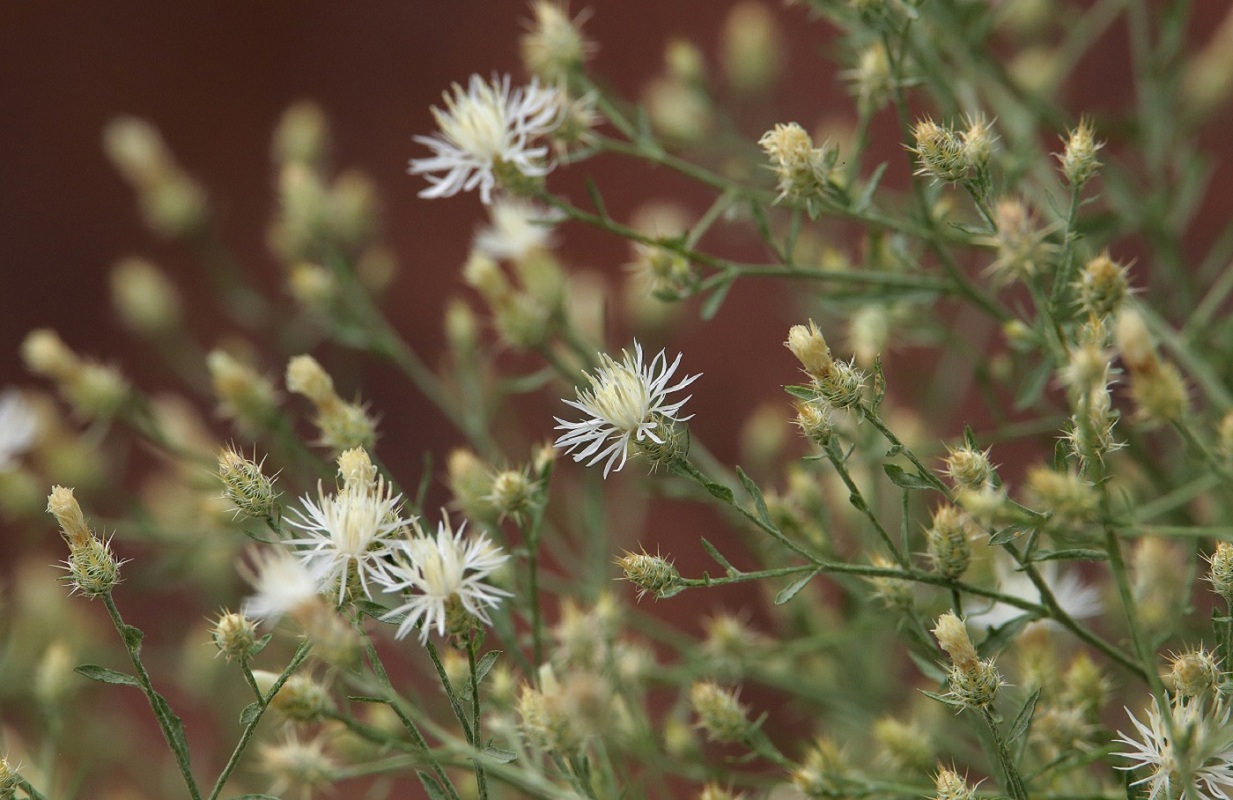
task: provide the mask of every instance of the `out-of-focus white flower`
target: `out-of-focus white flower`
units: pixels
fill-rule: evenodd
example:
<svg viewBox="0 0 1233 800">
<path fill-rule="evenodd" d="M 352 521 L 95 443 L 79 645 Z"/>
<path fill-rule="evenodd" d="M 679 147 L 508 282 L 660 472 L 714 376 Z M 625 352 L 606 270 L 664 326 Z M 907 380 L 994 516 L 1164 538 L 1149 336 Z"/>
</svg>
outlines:
<svg viewBox="0 0 1233 800">
<path fill-rule="evenodd" d="M 382 477 L 372 481 L 348 480 L 337 493 L 328 496 L 319 483 L 317 501 L 306 495 L 301 501 L 304 510 L 293 509 L 287 519 L 289 524 L 303 531 L 304 537 L 288 540 L 285 544 L 298 549 L 297 553 L 308 569 L 319 578 L 322 592 L 338 583 L 338 603 L 344 600 L 350 570 L 354 568 L 364 593 L 370 597 L 368 578 L 382 575 L 386 567 L 386 558 L 393 554 L 392 535 L 415 520 L 400 516 L 402 499 Z"/>
<path fill-rule="evenodd" d="M 535 203 L 515 198 L 498 197 L 488 208 L 492 224 L 481 229 L 475 237 L 474 246 L 476 250 L 496 260 L 520 260 L 533 251 L 550 247 L 553 243 L 553 226 L 561 217 L 560 213 L 548 210 Z"/>
<path fill-rule="evenodd" d="M 1176 701 L 1163 714 L 1155 697 L 1146 711 L 1147 723 L 1142 722 L 1126 709 L 1131 722 L 1142 740 L 1137 740 L 1122 732 L 1115 741 L 1131 746 L 1132 751 L 1113 754 L 1132 760 L 1132 765 L 1116 767 L 1123 770 L 1148 769 L 1148 773 L 1130 785 L 1148 784 L 1150 800 L 1186 797 L 1201 800 L 1229 800 L 1229 789 L 1233 787 L 1233 728 L 1230 724 L 1230 708 L 1221 702 L 1209 703 L 1200 700 Z"/>
<path fill-rule="evenodd" d="M 553 166 L 546 160 L 548 147 L 534 143 L 537 138 L 550 132 L 559 124 L 561 111 L 558 89 L 540 86 L 536 78 L 527 86 L 511 90 L 509 75 L 486 82 L 477 75 L 473 75 L 466 90 L 456 84 L 444 95 L 445 109 L 431 108 L 440 132 L 433 136 L 415 136 L 415 140 L 433 150 L 433 157 L 411 160 L 410 174 L 423 174 L 432 185 L 418 194 L 422 197 L 431 198 L 450 196 L 479 187 L 483 203 L 491 203 L 493 188 L 499 183 L 495 170 L 499 167 L 512 168 L 525 177 L 545 176 Z"/>
<path fill-rule="evenodd" d="M 1060 573 L 1056 562 L 1045 561 L 1036 563 L 1037 571 L 1063 611 L 1076 620 L 1088 619 L 1099 615 L 1104 609 L 1098 588 L 1085 583 L 1076 569 Z M 1032 603 L 1043 604 L 1039 591 L 1025 572 L 1016 569 L 1008 559 L 998 558 L 995 563 L 995 570 L 998 580 L 997 591 Z M 1024 609 L 1009 604 L 997 602 L 987 610 L 968 615 L 965 620 L 974 627 L 981 629 L 995 628 L 1025 613 Z"/>
<path fill-rule="evenodd" d="M 16 389 L 7 389 L 0 393 L 0 472 L 6 471 L 15 466 L 17 457 L 31 446 L 37 432 L 38 420 L 35 411 Z"/>
<path fill-rule="evenodd" d="M 255 590 L 255 594 L 245 599 L 242 605 L 242 612 L 245 617 L 263 620 L 274 623 L 284 615 L 292 612 L 314 601 L 321 592 L 322 579 L 283 547 L 268 547 L 251 551 L 249 563 L 240 563 L 240 573 Z"/>
<path fill-rule="evenodd" d="M 435 629 L 441 635 L 445 635 L 451 615 L 460 609 L 489 624 L 488 608 L 497 606 L 510 593 L 483 583 L 484 579 L 510 557 L 483 534 L 476 537 L 464 536 L 465 522 L 455 533 L 447 516 L 442 518 L 435 537 L 422 533 L 400 543 L 398 556 L 381 581 L 387 590 L 403 594 L 403 603 L 390 611 L 386 618 L 402 617 L 395 637 L 403 638 L 420 623 L 420 640 L 426 643 L 430 629 Z"/>
<path fill-rule="evenodd" d="M 606 354 L 600 354 L 601 363 L 594 374 L 588 374 L 589 388 L 577 390 L 577 400 L 563 402 L 588 414 L 589 418 L 580 422 L 571 422 L 558 418 L 556 429 L 565 431 L 553 445 L 566 451 L 577 463 L 587 459 L 588 467 L 606 459 L 603 476 L 623 468 L 633 443 L 649 439 L 656 444 L 664 444 L 665 440 L 661 435 L 670 423 L 690 419 L 677 415 L 689 396 L 670 403 L 667 396 L 693 383 L 700 375 L 687 376 L 673 385 L 668 385 L 680 362 L 681 354 L 669 365 L 663 350 L 648 364 L 644 365 L 642 347 L 635 341 L 633 354 L 623 350 L 623 361 L 617 362 Z"/>
</svg>

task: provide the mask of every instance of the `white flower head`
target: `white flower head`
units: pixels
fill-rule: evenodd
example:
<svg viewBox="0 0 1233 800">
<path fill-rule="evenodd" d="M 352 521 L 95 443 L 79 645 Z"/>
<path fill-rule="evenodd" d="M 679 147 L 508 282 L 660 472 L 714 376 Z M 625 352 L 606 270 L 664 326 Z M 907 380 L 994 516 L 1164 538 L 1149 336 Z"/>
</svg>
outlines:
<svg viewBox="0 0 1233 800">
<path fill-rule="evenodd" d="M 402 497 L 381 476 L 372 481 L 348 480 L 334 495 L 327 495 L 319 483 L 317 502 L 307 495 L 301 499 L 303 510 L 293 509 L 288 518 L 289 524 L 303 531 L 305 536 L 289 540 L 285 544 L 298 549 L 297 553 L 308 569 L 320 579 L 322 591 L 337 584 L 339 604 L 344 600 L 350 571 L 354 568 L 364 593 L 371 598 L 367 579 L 381 576 L 387 566 L 386 559 L 393 554 L 393 534 L 415 521 L 401 516 Z"/>
<path fill-rule="evenodd" d="M 1148 784 L 1150 800 L 1186 797 L 1193 800 L 1230 800 L 1229 789 L 1233 788 L 1233 728 L 1230 724 L 1230 708 L 1221 702 L 1188 701 L 1175 700 L 1164 714 L 1155 698 L 1146 712 L 1147 722 L 1142 722 L 1126 709 L 1131 722 L 1142 741 L 1122 733 L 1115 741 L 1131 746 L 1132 751 L 1114 753 L 1135 762 L 1128 766 L 1117 766 L 1123 770 L 1147 770 L 1148 774 L 1133 782 L 1132 786 Z"/>
<path fill-rule="evenodd" d="M 535 78 L 529 85 L 511 90 L 509 76 L 493 77 L 489 83 L 473 74 L 466 90 L 456 84 L 444 95 L 445 109 L 431 108 L 440 132 L 433 136 L 415 136 L 415 140 L 433 150 L 433 157 L 411 160 L 410 174 L 423 174 L 432 185 L 418 194 L 423 198 L 445 197 L 479 188 L 484 204 L 491 203 L 493 189 L 498 182 L 494 169 L 503 165 L 514 168 L 523 176 L 536 177 L 546 175 L 553 166 L 546 160 L 549 148 L 534 141 L 553 130 L 560 123 L 561 107 L 558 89 L 541 86 Z"/>
<path fill-rule="evenodd" d="M 16 465 L 17 456 L 26 451 L 33 443 L 38 427 L 38 417 L 31 405 L 14 389 L 7 389 L 0 393 L 0 472 L 7 471 Z"/>
<path fill-rule="evenodd" d="M 241 574 L 255 590 L 255 594 L 245 599 L 242 605 L 242 612 L 245 617 L 263 620 L 274 623 L 284 615 L 293 612 L 311 602 L 321 593 L 321 578 L 283 547 L 268 547 L 251 551 L 248 562 L 241 562 L 239 569 Z"/>
<path fill-rule="evenodd" d="M 511 197 L 498 197 L 488 208 L 492 224 L 481 229 L 475 237 L 474 246 L 476 250 L 496 260 L 520 260 L 533 251 L 545 249 L 553 245 L 553 225 L 562 218 L 560 212 L 547 209 L 533 202 Z"/>
<path fill-rule="evenodd" d="M 510 593 L 482 582 L 510 557 L 483 534 L 473 538 L 464 535 L 465 523 L 455 532 L 444 513 L 435 537 L 422 533 L 401 542 L 398 557 L 381 580 L 387 591 L 402 593 L 404 602 L 386 615 L 387 619 L 403 616 L 395 636 L 402 639 L 420 623 L 420 640 L 426 643 L 430 629 L 435 629 L 440 636 L 446 634 L 451 604 L 457 604 L 474 617 L 490 624 L 487 608 L 496 606 Z"/>
<path fill-rule="evenodd" d="M 1084 582 L 1077 569 L 1061 573 L 1055 561 L 1046 561 L 1035 564 L 1040 576 L 1053 595 L 1060 608 L 1075 620 L 1084 620 L 1098 616 L 1104 609 L 1098 588 Z M 1025 571 L 1016 569 L 1009 559 L 998 557 L 994 565 L 998 580 L 998 592 L 1037 604 L 1042 604 L 1040 592 Z M 966 619 L 969 624 L 978 629 L 988 629 L 998 627 L 1027 612 L 1023 608 L 999 602 L 994 604 L 987 610 L 969 615 Z M 1057 624 L 1051 620 L 1046 620 L 1045 624 Z"/>
<path fill-rule="evenodd" d="M 670 365 L 663 350 L 648 364 L 644 364 L 642 347 L 635 340 L 633 354 L 623 350 L 623 360 L 619 363 L 605 353 L 600 355 L 601 363 L 594 373 L 586 375 L 591 386 L 577 389 L 577 400 L 563 402 L 588 414 L 590 418 L 579 422 L 571 422 L 558 418 L 556 429 L 565 431 L 553 444 L 569 453 L 579 448 L 572 456 L 577 463 L 588 459 L 588 467 L 606 459 L 604 475 L 623 469 L 633 443 L 648 440 L 657 444 L 665 444 L 664 434 L 668 423 L 688 420 L 691 416 L 679 416 L 680 409 L 691 396 L 669 403 L 668 396 L 689 385 L 701 375 L 686 376 L 675 384 L 669 384 L 681 360 L 680 353 Z"/>
</svg>

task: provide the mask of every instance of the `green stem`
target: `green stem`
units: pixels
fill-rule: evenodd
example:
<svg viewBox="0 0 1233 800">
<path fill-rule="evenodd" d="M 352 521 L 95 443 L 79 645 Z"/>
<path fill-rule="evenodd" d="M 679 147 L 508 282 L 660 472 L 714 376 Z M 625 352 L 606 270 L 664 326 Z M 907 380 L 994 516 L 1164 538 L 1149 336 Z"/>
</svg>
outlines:
<svg viewBox="0 0 1233 800">
<path fill-rule="evenodd" d="M 155 691 L 140 657 L 140 631 L 126 624 L 122 618 L 110 591 L 101 596 L 109 614 L 124 643 L 142 690 L 149 702 L 165 740 L 173 754 L 190 795 L 195 800 L 200 800 L 201 795 L 191 771 L 188 751 L 184 745 L 177 743 L 177 739 L 183 739 L 182 723 L 174 715 L 165 699 Z"/>
<path fill-rule="evenodd" d="M 997 753 L 998 759 L 1005 784 L 1004 788 L 1013 800 L 1028 800 L 1028 793 L 1010 750 L 991 711 L 986 707 L 981 710 L 981 715 L 989 728 Z"/>
<path fill-rule="evenodd" d="M 470 743 L 477 750 L 481 748 L 480 727 L 481 723 L 479 685 L 476 667 L 476 637 L 473 633 L 468 638 L 466 649 L 467 653 L 470 679 L 470 688 L 472 700 L 472 738 Z M 474 761 L 474 770 L 476 777 L 478 793 L 480 800 L 488 800 L 488 789 L 484 766 L 478 757 Z"/>
</svg>

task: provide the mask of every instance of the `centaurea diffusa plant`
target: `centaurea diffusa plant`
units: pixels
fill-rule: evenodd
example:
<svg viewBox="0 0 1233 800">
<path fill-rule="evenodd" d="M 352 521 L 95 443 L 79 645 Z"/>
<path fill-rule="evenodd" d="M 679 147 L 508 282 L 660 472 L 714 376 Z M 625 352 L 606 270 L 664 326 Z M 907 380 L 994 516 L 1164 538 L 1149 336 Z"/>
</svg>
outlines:
<svg viewBox="0 0 1233 800">
<path fill-rule="evenodd" d="M 446 353 L 420 352 L 382 298 L 401 279 L 379 223 L 376 181 L 351 170 L 332 173 L 327 116 L 309 103 L 292 107 L 275 130 L 276 211 L 267 235 L 285 293 L 230 267 L 204 189 L 150 123 L 124 118 L 108 128 L 105 145 L 156 233 L 207 255 L 230 331 L 205 345 L 186 324 L 184 295 L 155 264 L 125 258 L 112 276 L 118 315 L 199 398 L 173 402 L 45 328 L 28 334 L 21 356 L 65 401 L 32 387 L 0 395 L 0 509 L 35 520 L 45 498 L 68 546 L 69 594 L 20 560 L 0 676 L 1 700 L 24 704 L 0 742 L 0 797 L 67 798 L 96 755 L 75 730 L 98 731 L 67 664 L 89 652 L 75 676 L 141 691 L 172 759 L 116 764 L 117 792 L 136 797 L 396 796 L 508 798 L 1051 798 L 1229 800 L 1233 755 L 1228 693 L 1233 658 L 1233 339 L 1222 319 L 1233 293 L 1229 236 L 1196 233 L 1208 173 L 1204 121 L 1233 91 L 1210 70 L 1233 72 L 1232 15 L 1210 42 L 1187 39 L 1189 3 L 801 2 L 808 10 L 736 2 L 717 44 L 674 39 L 639 102 L 620 96 L 590 64 L 604 13 L 535 0 L 519 42 L 526 75 L 475 76 L 448 91 L 399 191 L 474 213 L 453 298 L 441 305 Z M 1098 115 L 1052 101 L 1123 27 L 1130 34 L 1136 107 L 1102 101 Z M 851 86 L 851 104 L 776 106 L 778 76 L 794 74 L 789 44 L 816 33 Z M 432 403 L 450 440 L 440 455 L 408 440 L 397 392 Z M 621 241 L 633 269 L 572 251 L 581 227 Z M 639 174 L 639 203 L 609 202 L 600 158 Z M 120 612 L 163 582 L 178 592 L 158 608 Z M 115 653 L 92 630 L 104 609 L 117 630 Z M 158 453 L 158 467 L 123 461 L 129 452 Z M 137 722 L 108 711 L 105 734 Z M 665 172 L 698 185 L 676 197 Z M 556 191 L 585 179 L 586 199 Z M 1124 706 L 1131 725 L 1107 728 Z M 611 280 L 630 284 L 609 302 Z"/>
</svg>

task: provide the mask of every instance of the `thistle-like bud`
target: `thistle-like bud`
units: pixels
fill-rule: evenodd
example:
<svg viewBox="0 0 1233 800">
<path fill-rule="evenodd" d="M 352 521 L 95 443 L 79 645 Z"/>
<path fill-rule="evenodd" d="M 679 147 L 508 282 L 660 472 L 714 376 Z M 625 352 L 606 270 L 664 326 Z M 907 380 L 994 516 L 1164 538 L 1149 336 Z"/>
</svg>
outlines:
<svg viewBox="0 0 1233 800">
<path fill-rule="evenodd" d="M 13 800 L 16 796 L 16 792 L 21 783 L 21 779 L 19 774 L 17 768 L 10 764 L 7 758 L 0 758 L 0 800 Z"/>
<path fill-rule="evenodd" d="M 923 118 L 914 125 L 913 132 L 916 148 L 908 148 L 916 154 L 919 167 L 916 174 L 930 177 L 942 182 L 957 182 L 965 179 L 971 166 L 963 138 L 950 128 L 939 124 L 928 118 Z"/>
<path fill-rule="evenodd" d="M 109 122 L 104 131 L 104 150 L 115 166 L 135 190 L 146 222 L 154 231 L 171 238 L 190 236 L 200 230 L 209 213 L 205 192 L 175 161 L 157 130 L 145 121 L 130 117 L 120 117 Z"/>
<path fill-rule="evenodd" d="M 1154 373 L 1141 372 L 1132 374 L 1130 394 L 1144 419 L 1166 422 L 1182 421 L 1189 407 L 1189 395 L 1186 383 L 1179 370 L 1173 363 L 1160 361 Z"/>
<path fill-rule="evenodd" d="M 1063 154 L 1058 155 L 1063 175 L 1073 187 L 1081 187 L 1099 171 L 1101 165 L 1096 156 L 1097 152 L 1105 143 L 1096 141 L 1090 119 L 1083 118 L 1075 129 L 1069 132 Z"/>
<path fill-rule="evenodd" d="M 819 737 L 806 752 L 801 764 L 792 771 L 791 778 L 795 787 L 808 797 L 841 797 L 845 794 L 844 790 L 851 767 L 850 759 L 845 750 L 829 737 Z"/>
<path fill-rule="evenodd" d="M 1053 523 L 1080 523 L 1089 521 L 1097 516 L 1099 497 L 1094 485 L 1073 471 L 1060 472 L 1051 468 L 1039 465 L 1029 469 L 1026 478 L 1026 489 L 1037 509 L 1046 512 L 1053 512 Z"/>
<path fill-rule="evenodd" d="M 857 58 L 855 67 L 842 74 L 852 83 L 856 94 L 862 106 L 872 111 L 881 107 L 893 93 L 894 81 L 885 47 L 878 41 L 861 51 Z"/>
<path fill-rule="evenodd" d="M 1140 314 L 1132 308 L 1123 308 L 1117 317 L 1115 329 L 1115 338 L 1117 346 L 1127 367 L 1133 371 L 1150 371 L 1158 360 L 1156 355 L 1154 342 L 1145 322 Z"/>
<path fill-rule="evenodd" d="M 1004 284 L 1029 279 L 1042 271 L 1053 248 L 1045 242 L 1046 232 L 1039 227 L 1035 216 L 1022 200 L 1015 198 L 1003 198 L 998 201 L 994 210 L 995 234 L 991 242 L 996 246 L 997 257 L 987 270 L 997 282 Z"/>
<path fill-rule="evenodd" d="M 965 778 L 954 771 L 940 766 L 935 780 L 936 792 L 936 800 L 975 800 L 976 792 L 967 782 Z"/>
<path fill-rule="evenodd" d="M 788 198 L 809 204 L 816 201 L 826 190 L 830 182 L 831 173 L 837 158 L 837 153 L 826 145 L 815 147 L 811 137 L 798 123 L 778 124 L 760 138 L 758 143 L 767 155 L 778 181 L 779 196 L 777 200 Z"/>
<path fill-rule="evenodd" d="M 281 166 L 291 163 L 298 163 L 313 168 L 319 168 L 324 165 L 330 149 L 330 133 L 328 121 L 320 107 L 313 102 L 297 102 L 285 110 L 275 131 L 272 144 L 272 157 L 276 165 Z"/>
<path fill-rule="evenodd" d="M 450 452 L 447 461 L 447 484 L 454 496 L 454 502 L 466 517 L 479 521 L 496 522 L 499 515 L 491 501 L 493 493 L 493 474 L 491 468 L 472 451 L 465 448 L 459 448 Z"/>
<path fill-rule="evenodd" d="M 1103 318 L 1116 314 L 1129 292 L 1128 267 L 1113 261 L 1108 252 L 1105 251 L 1087 262 L 1082 268 L 1075 284 L 1081 309 L 1086 313 L 1097 318 Z"/>
<path fill-rule="evenodd" d="M 905 773 L 926 771 L 934 761 L 935 749 L 929 735 L 916 722 L 900 720 L 892 717 L 884 717 L 873 724 L 873 737 L 886 761 L 890 763 L 895 771 Z"/>
<path fill-rule="evenodd" d="M 671 596 L 682 588 L 681 576 L 671 562 L 657 555 L 653 556 L 645 553 L 628 552 L 615 562 L 623 571 L 627 580 L 639 587 L 638 598 L 641 599 L 648 591 L 658 598 Z"/>
<path fill-rule="evenodd" d="M 721 61 L 729 83 L 736 92 L 747 96 L 767 91 L 779 73 L 784 43 L 775 15 L 762 3 L 747 0 L 732 7 L 724 23 L 721 38 Z"/>
<path fill-rule="evenodd" d="M 1174 656 L 1170 661 L 1170 671 L 1165 677 L 1166 683 L 1178 694 L 1185 697 L 1197 697 L 1215 688 L 1222 677 L 1221 671 L 1213 655 L 1204 649 L 1195 649 Z"/>
<path fill-rule="evenodd" d="M 273 486 L 275 478 L 264 475 L 263 468 L 264 459 L 259 462 L 246 458 L 232 447 L 226 447 L 218 456 L 218 474 L 224 486 L 224 497 L 234 504 L 236 515 L 260 519 L 270 518 L 278 495 Z"/>
<path fill-rule="evenodd" d="M 910 610 L 914 604 L 915 596 L 915 588 L 913 582 L 907 579 L 883 576 L 874 576 L 867 579 L 874 587 L 874 595 L 883 601 L 887 607 L 903 610 Z M 880 553 L 874 553 L 870 559 L 871 565 L 880 569 L 898 569 L 899 565 L 886 556 Z"/>
<path fill-rule="evenodd" d="M 332 709 L 333 705 L 327 690 L 310 676 L 305 674 L 295 674 L 286 680 L 269 702 L 270 706 L 288 719 L 299 722 L 312 722 L 320 719 L 324 713 Z M 277 674 L 261 670 L 253 670 L 253 678 L 263 695 L 268 695 L 279 677 Z"/>
<path fill-rule="evenodd" d="M 961 134 L 961 138 L 963 146 L 963 154 L 969 168 L 975 173 L 977 180 L 986 182 L 989 164 L 993 151 L 994 143 L 997 137 L 992 132 L 990 122 L 980 113 L 973 115 L 969 120 L 968 128 Z"/>
<path fill-rule="evenodd" d="M 925 532 L 929 557 L 936 571 L 945 577 L 953 579 L 960 577 L 970 564 L 971 550 L 968 538 L 967 522 L 962 511 L 953 505 L 943 505 L 934 511 L 930 527 Z"/>
<path fill-rule="evenodd" d="M 506 470 L 496 474 L 492 480 L 492 491 L 488 501 L 501 515 L 518 518 L 530 510 L 536 498 L 536 486 L 523 470 Z"/>
<path fill-rule="evenodd" d="M 989 450 L 983 451 L 964 445 L 950 451 L 945 460 L 946 473 L 957 487 L 975 489 L 979 489 L 992 485 L 995 469 L 988 457 Z"/>
<path fill-rule="evenodd" d="M 940 617 L 933 632 L 941 647 L 951 657 L 952 667 L 947 678 L 951 689 L 946 696 L 963 708 L 985 708 L 993 703 L 997 690 L 1004 683 L 992 660 L 981 661 L 967 633 L 965 623 L 954 614 L 949 612 Z"/>
<path fill-rule="evenodd" d="M 336 393 L 332 379 L 315 359 L 308 355 L 292 357 L 288 364 L 286 372 L 286 383 L 288 390 L 306 397 L 313 403 L 317 411 L 315 422 L 321 433 L 320 443 L 337 451 L 358 447 L 371 448 L 376 440 L 376 424 L 361 404 L 344 402 Z"/>
<path fill-rule="evenodd" d="M 308 742 L 301 742 L 292 734 L 281 744 L 265 744 L 260 747 L 258 770 L 273 780 L 272 792 L 279 796 L 293 791 L 299 796 L 307 797 L 324 790 L 328 790 L 332 783 L 336 766 L 333 760 L 326 754 L 323 741 L 319 738 Z"/>
<path fill-rule="evenodd" d="M 712 681 L 698 681 L 693 684 L 690 691 L 690 705 L 698 719 L 698 726 L 706 732 L 710 741 L 727 742 L 735 742 L 743 740 L 752 730 L 747 707 L 739 703 L 736 691 L 724 689 Z"/>
<path fill-rule="evenodd" d="M 1070 664 L 1062 678 L 1064 704 L 1080 709 L 1087 718 L 1094 719 L 1099 713 L 1107 701 L 1110 689 L 1110 683 L 1095 662 L 1086 653 L 1080 653 Z"/>
<path fill-rule="evenodd" d="M 1220 540 L 1216 545 L 1216 550 L 1208 560 L 1210 567 L 1207 579 L 1211 584 L 1214 591 L 1229 603 L 1233 605 L 1233 544 Z"/>
<path fill-rule="evenodd" d="M 243 614 L 224 612 L 215 623 L 211 631 L 211 636 L 220 653 L 229 661 L 235 659 L 243 662 L 249 659 L 256 644 L 256 622 L 248 619 Z"/>
<path fill-rule="evenodd" d="M 526 683 L 520 689 L 517 705 L 520 722 L 520 729 L 527 740 L 533 747 L 550 753 L 568 754 L 576 751 L 581 742 L 581 736 L 562 705 L 563 693 L 551 665 L 545 664 L 540 667 L 538 674 L 539 690 Z"/>
<path fill-rule="evenodd" d="M 814 322 L 810 321 L 809 326 L 795 325 L 791 327 L 785 344 L 802 364 L 805 372 L 815 379 L 820 379 L 830 371 L 834 364 L 828 344 Z"/>
<path fill-rule="evenodd" d="M 112 270 L 110 278 L 112 302 L 123 323 L 130 329 L 140 334 L 155 335 L 172 329 L 180 324 L 182 311 L 180 296 L 175 286 L 162 272 L 149 262 L 138 258 L 128 258 L 117 263 Z"/>
<path fill-rule="evenodd" d="M 527 23 L 528 30 L 520 39 L 520 50 L 524 66 L 529 73 L 550 84 L 562 83 L 572 75 L 582 69 L 587 59 L 596 50 L 596 45 L 584 37 L 581 28 L 586 14 L 580 14 L 571 20 L 567 15 L 565 6 L 555 0 L 536 0 L 530 7 L 534 18 Z"/>
</svg>

